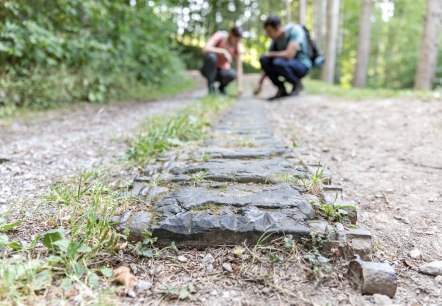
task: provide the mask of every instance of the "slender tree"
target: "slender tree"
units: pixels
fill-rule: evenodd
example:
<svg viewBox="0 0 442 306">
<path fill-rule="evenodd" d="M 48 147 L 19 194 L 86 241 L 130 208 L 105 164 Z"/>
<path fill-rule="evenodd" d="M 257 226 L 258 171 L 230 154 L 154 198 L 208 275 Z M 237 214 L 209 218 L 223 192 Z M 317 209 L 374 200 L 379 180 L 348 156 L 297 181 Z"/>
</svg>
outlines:
<svg viewBox="0 0 442 306">
<path fill-rule="evenodd" d="M 334 83 L 334 78 L 336 62 L 337 41 L 338 37 L 339 16 L 340 6 L 340 0 L 329 0 L 327 10 L 327 34 L 326 55 L 326 59 L 325 64 L 322 71 L 322 80 L 328 83 Z"/>
<path fill-rule="evenodd" d="M 325 0 L 314 0 L 313 5 L 313 33 L 318 47 L 321 49 L 323 48 L 323 39 L 324 25 L 326 20 L 323 18 L 323 14 L 322 10 L 324 9 L 323 3 L 325 3 Z"/>
<path fill-rule="evenodd" d="M 371 25 L 371 16 L 373 4 L 373 0 L 361 0 L 361 11 L 359 23 L 359 31 L 358 42 L 357 57 L 355 67 L 353 83 L 354 87 L 365 87 L 367 78 L 368 69 L 370 53 Z"/>
<path fill-rule="evenodd" d="M 286 3 L 286 13 L 287 23 L 290 23 L 291 21 L 291 0 L 287 0 L 285 1 Z"/>
<path fill-rule="evenodd" d="M 299 0 L 299 24 L 304 25 L 306 24 L 306 0 Z"/>
<path fill-rule="evenodd" d="M 427 6 L 424 29 L 422 40 L 419 60 L 415 80 L 415 89 L 426 90 L 431 89 L 436 70 L 437 59 L 441 26 L 442 14 L 442 0 L 427 0 Z"/>
</svg>

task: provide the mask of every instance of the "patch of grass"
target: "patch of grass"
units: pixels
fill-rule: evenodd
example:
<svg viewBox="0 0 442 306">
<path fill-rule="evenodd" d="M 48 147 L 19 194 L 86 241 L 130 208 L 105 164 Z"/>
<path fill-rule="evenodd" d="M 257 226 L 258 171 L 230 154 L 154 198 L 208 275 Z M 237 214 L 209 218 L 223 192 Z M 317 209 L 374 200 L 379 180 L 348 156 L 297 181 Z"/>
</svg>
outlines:
<svg viewBox="0 0 442 306">
<path fill-rule="evenodd" d="M 322 193 L 324 181 L 327 179 L 324 175 L 325 167 L 318 164 L 317 168 L 313 174 L 309 174 L 308 178 L 300 180 L 310 194 L 314 194 L 312 195 L 318 196 Z"/>
<path fill-rule="evenodd" d="M 221 211 L 222 206 L 214 203 L 208 203 L 201 206 L 195 207 L 194 207 L 190 210 L 195 211 L 208 211 L 213 215 L 218 215 L 222 212 Z"/>
<path fill-rule="evenodd" d="M 191 181 L 192 181 L 194 186 L 196 186 L 198 185 L 206 178 L 207 174 L 205 171 L 199 171 L 191 175 Z"/>
<path fill-rule="evenodd" d="M 317 203 L 313 201 L 311 203 L 316 209 L 319 214 L 323 216 L 330 221 L 335 222 L 341 222 L 344 218 L 344 217 L 348 215 L 348 210 L 356 210 L 356 207 L 353 205 L 347 205 L 349 204 L 343 205 L 337 204 L 336 201 L 331 205 L 326 203 L 321 203 L 323 202 Z"/>
<path fill-rule="evenodd" d="M 143 166 L 173 147 L 179 146 L 186 142 L 202 140 L 206 137 L 206 132 L 207 128 L 215 118 L 219 111 L 230 104 L 233 100 L 228 98 L 219 96 L 209 96 L 194 103 L 173 115 L 161 115 L 151 118 L 141 126 L 141 132 L 136 138 L 132 140 L 132 146 L 127 155 L 129 159 L 139 166 Z"/>
<path fill-rule="evenodd" d="M 362 100 L 377 99 L 398 97 L 403 98 L 425 100 L 441 100 L 442 94 L 442 90 L 434 91 L 419 91 L 410 89 L 406 90 L 399 90 L 383 88 L 344 88 L 340 86 L 328 84 L 318 80 L 306 79 L 303 81 L 306 91 L 311 94 L 328 95 L 339 97 L 348 100 Z"/>
</svg>

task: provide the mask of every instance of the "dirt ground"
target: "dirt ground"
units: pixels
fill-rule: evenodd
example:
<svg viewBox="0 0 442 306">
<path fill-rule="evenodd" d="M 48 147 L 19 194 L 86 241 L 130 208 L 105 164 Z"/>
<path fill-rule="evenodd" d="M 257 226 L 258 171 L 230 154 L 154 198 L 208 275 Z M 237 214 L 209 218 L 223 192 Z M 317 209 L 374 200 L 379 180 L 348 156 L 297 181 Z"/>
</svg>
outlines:
<svg viewBox="0 0 442 306">
<path fill-rule="evenodd" d="M 432 102 L 389 99 L 370 101 L 343 101 L 332 97 L 303 95 L 268 104 L 267 108 L 275 125 L 275 130 L 280 136 L 289 138 L 294 129 L 298 144 L 296 151 L 308 161 L 328 165 L 333 175 L 335 184 L 342 186 L 347 197 L 358 202 L 359 224 L 373 232 L 375 239 L 375 250 L 373 259 L 377 261 L 387 261 L 395 267 L 399 277 L 399 285 L 394 303 L 406 305 L 442 305 L 442 284 L 435 282 L 433 277 L 420 274 L 415 270 L 418 266 L 426 262 L 442 259 L 442 185 L 442 101 Z M 409 251 L 417 249 L 422 253 L 422 258 L 417 260 L 410 258 Z"/>
<path fill-rule="evenodd" d="M 333 174 L 334 184 L 342 186 L 347 197 L 358 202 L 359 225 L 372 231 L 375 238 L 373 260 L 387 261 L 394 266 L 399 277 L 398 291 L 392 303 L 399 305 L 442 305 L 442 284 L 435 283 L 435 278 L 417 273 L 417 267 L 425 262 L 442 259 L 442 186 L 442 103 L 393 99 L 369 101 L 344 101 L 337 98 L 303 94 L 299 96 L 265 104 L 277 135 L 291 142 L 294 132 L 298 146 L 294 149 L 304 160 L 327 165 Z M 135 133 L 135 128 L 146 116 L 176 109 L 202 95 L 204 91 L 201 90 L 160 101 L 145 103 L 131 102 L 98 106 L 89 106 L 37 115 L 31 119 L 17 120 L 11 123 L 0 123 L 0 157 L 9 160 L 0 163 L 0 210 L 6 210 L 14 204 L 30 201 L 47 190 L 48 185 L 57 178 L 74 174 L 82 168 L 108 163 L 116 157 L 121 157 L 128 148 L 124 138 Z M 121 304 L 155 305 L 160 304 L 182 304 L 164 293 L 167 287 L 183 288 L 191 282 L 199 289 L 189 300 L 187 304 L 237 305 L 375 305 L 373 297 L 362 296 L 350 287 L 345 277 L 345 262 L 336 263 L 335 271 L 327 281 L 317 286 L 309 278 L 302 257 L 275 252 L 287 258 L 282 264 L 274 267 L 259 261 L 260 256 L 268 256 L 264 249 L 246 251 L 241 261 L 233 256 L 231 248 L 219 248 L 202 251 L 184 250 L 179 253 L 186 259 L 178 260 L 176 255 L 167 253 L 159 259 L 141 261 L 131 257 L 120 259 L 119 264 L 129 265 L 135 275 L 154 284 L 151 292 L 134 299 L 124 298 Z M 423 257 L 417 260 L 410 258 L 409 253 L 412 249 L 419 249 Z M 268 83 L 260 98 L 273 94 L 273 90 Z M 230 262 L 234 273 L 226 273 L 222 267 L 225 262 Z M 250 264 L 252 256 L 257 256 L 259 264 Z M 214 268 L 208 273 L 207 261 Z"/>
</svg>

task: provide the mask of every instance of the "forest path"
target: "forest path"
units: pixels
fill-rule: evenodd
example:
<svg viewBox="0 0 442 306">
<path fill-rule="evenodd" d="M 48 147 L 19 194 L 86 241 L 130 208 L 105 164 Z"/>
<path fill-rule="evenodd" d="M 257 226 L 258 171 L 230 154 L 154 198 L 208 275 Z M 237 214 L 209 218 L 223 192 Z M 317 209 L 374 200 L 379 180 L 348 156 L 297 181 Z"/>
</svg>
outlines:
<svg viewBox="0 0 442 306">
<path fill-rule="evenodd" d="M 47 190 L 48 185 L 59 177 L 64 177 L 72 175 L 83 169 L 96 165 L 106 164 L 115 157 L 121 157 L 129 147 L 126 138 L 135 134 L 137 126 L 150 116 L 173 111 L 205 95 L 205 90 L 197 89 L 173 97 L 147 102 L 130 101 L 100 105 L 84 105 L 41 113 L 37 113 L 30 118 L 18 118 L 11 122 L 0 122 L 0 161 L 0 175 L 1 179 L 0 190 L 0 211 L 8 209 L 14 203 L 37 197 Z"/>
</svg>

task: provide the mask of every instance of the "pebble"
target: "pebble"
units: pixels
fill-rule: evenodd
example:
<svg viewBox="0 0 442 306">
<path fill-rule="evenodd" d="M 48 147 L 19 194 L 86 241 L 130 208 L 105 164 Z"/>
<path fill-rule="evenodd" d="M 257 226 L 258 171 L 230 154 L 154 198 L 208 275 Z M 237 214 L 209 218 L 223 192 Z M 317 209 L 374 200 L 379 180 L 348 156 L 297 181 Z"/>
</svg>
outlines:
<svg viewBox="0 0 442 306">
<path fill-rule="evenodd" d="M 214 260 L 213 256 L 209 253 L 208 253 L 203 257 L 202 262 L 202 263 L 205 267 L 206 266 L 213 263 L 214 261 Z"/>
<path fill-rule="evenodd" d="M 179 259 L 177 260 L 184 263 L 188 261 L 187 257 L 186 257 L 182 255 L 180 257 L 179 255 L 177 259 Z"/>
<path fill-rule="evenodd" d="M 442 261 L 434 261 L 429 263 L 428 263 L 419 267 L 419 271 L 422 273 L 432 275 L 438 276 L 436 275 L 442 276 Z"/>
<path fill-rule="evenodd" d="M 434 281 L 439 284 L 442 284 L 442 275 L 439 275 L 435 277 Z"/>
<path fill-rule="evenodd" d="M 232 267 L 230 263 L 223 263 L 223 266 L 222 264 L 223 269 L 230 273 L 234 271 L 233 270 Z"/>
<path fill-rule="evenodd" d="M 215 296 L 219 295 L 218 294 L 218 292 L 216 290 L 212 290 L 210 293 L 210 295 Z"/>
<path fill-rule="evenodd" d="M 131 290 L 127 292 L 127 296 L 132 298 L 136 298 L 136 294 L 135 291 Z"/>
<path fill-rule="evenodd" d="M 416 249 L 414 249 L 410 251 L 409 256 L 413 259 L 417 259 L 421 258 L 421 254 L 420 250 Z"/>
<path fill-rule="evenodd" d="M 152 288 L 152 283 L 143 280 L 139 280 L 135 286 L 135 288 L 138 293 L 146 291 Z"/>
<path fill-rule="evenodd" d="M 373 297 L 374 301 L 376 305 L 391 305 L 392 303 L 391 299 L 388 296 L 380 294 L 374 294 Z"/>
</svg>

